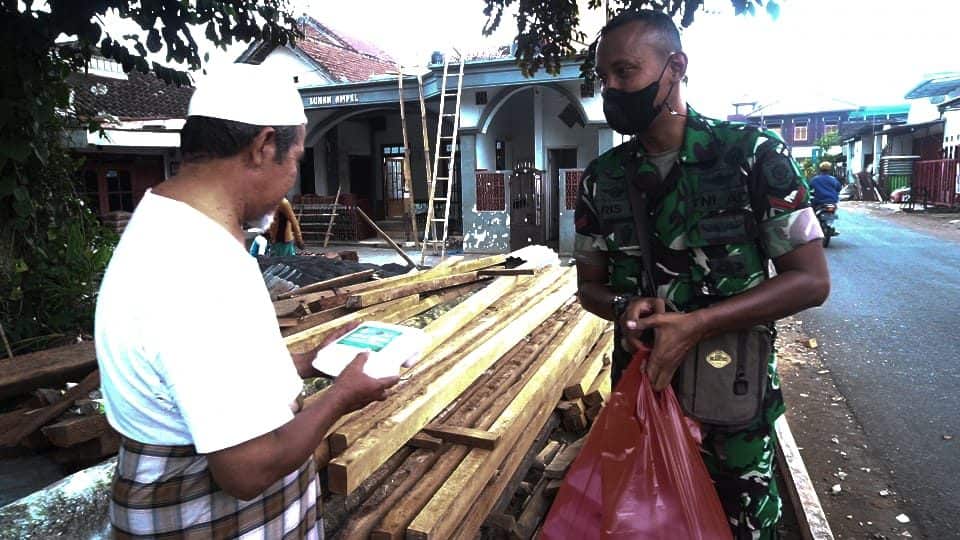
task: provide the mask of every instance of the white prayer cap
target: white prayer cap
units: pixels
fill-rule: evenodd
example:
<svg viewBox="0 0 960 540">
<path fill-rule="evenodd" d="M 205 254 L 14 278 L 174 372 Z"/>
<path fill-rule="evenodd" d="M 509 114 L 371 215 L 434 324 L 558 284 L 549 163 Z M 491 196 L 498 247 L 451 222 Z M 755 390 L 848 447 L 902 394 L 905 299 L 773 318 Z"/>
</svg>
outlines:
<svg viewBox="0 0 960 540">
<path fill-rule="evenodd" d="M 258 126 L 295 126 L 307 123 L 301 97 L 290 77 L 261 65 L 234 63 L 221 66 L 199 81 L 190 101 L 187 116 L 201 116 L 233 121 Z"/>
</svg>

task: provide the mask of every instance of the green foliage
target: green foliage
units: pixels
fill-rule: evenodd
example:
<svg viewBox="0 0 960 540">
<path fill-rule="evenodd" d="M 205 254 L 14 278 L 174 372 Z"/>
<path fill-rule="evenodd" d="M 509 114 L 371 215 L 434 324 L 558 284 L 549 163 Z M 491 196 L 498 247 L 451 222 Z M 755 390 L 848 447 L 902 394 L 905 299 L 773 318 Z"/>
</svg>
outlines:
<svg viewBox="0 0 960 540">
<path fill-rule="evenodd" d="M 840 137 L 838 133 L 831 133 L 823 136 L 818 139 L 815 144 L 819 151 L 816 155 L 820 156 L 815 160 L 810 158 L 803 158 L 798 163 L 808 180 L 819 173 L 819 164 L 825 161 L 829 162 L 835 166 L 842 156 L 842 153 L 834 154 L 829 154 L 829 149 L 840 144 Z"/>
<path fill-rule="evenodd" d="M 104 228 L 76 192 L 75 175 L 81 161 L 70 156 L 65 135 L 72 129 L 98 129 L 95 118 L 81 118 L 72 110 L 67 75 L 82 70 L 95 52 L 120 63 L 126 71 L 153 72 L 163 80 L 177 85 L 190 84 L 188 73 L 146 61 L 146 54 L 166 51 L 166 61 L 186 64 L 191 70 L 201 68 L 201 58 L 190 28 L 204 28 L 204 37 L 223 49 L 235 41 L 261 40 L 281 44 L 296 38 L 295 21 L 289 14 L 287 0 L 201 0 L 197 3 L 178 0 L 0 0 L 0 33 L 8 46 L 0 47 L 0 321 L 16 350 L 31 350 L 92 331 L 96 292 L 117 236 Z M 144 34 L 114 37 L 101 24 L 109 12 L 138 23 Z M 72 43 L 59 45 L 54 41 L 63 34 L 77 38 Z"/>
<path fill-rule="evenodd" d="M 582 60 L 581 71 L 584 78 L 593 81 L 595 36 L 587 36 L 578 29 L 580 14 L 577 0 L 520 0 L 517 18 L 516 57 L 518 65 L 526 77 L 532 76 L 542 68 L 553 75 L 559 73 L 561 62 L 582 52 L 578 46 L 589 39 L 592 43 Z M 685 28 L 693 23 L 696 12 L 703 6 L 704 0 L 614 0 L 608 3 L 609 17 L 628 9 L 653 9 L 681 18 L 681 26 Z M 486 5 L 483 12 L 487 19 L 483 29 L 484 35 L 490 35 L 499 27 L 505 10 L 518 0 L 484 0 Z M 730 0 L 737 14 L 755 14 L 758 8 L 764 8 L 771 17 L 778 18 L 780 7 L 776 0 Z M 604 2 L 600 0 L 589 0 L 588 9 L 601 9 Z"/>
</svg>

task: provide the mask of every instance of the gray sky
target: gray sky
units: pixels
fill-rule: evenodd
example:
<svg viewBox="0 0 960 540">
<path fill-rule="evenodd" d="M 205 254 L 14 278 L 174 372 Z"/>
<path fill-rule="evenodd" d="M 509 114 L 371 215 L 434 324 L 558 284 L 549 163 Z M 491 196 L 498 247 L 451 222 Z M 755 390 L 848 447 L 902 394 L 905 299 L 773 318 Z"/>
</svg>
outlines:
<svg viewBox="0 0 960 540">
<path fill-rule="evenodd" d="M 829 97 L 856 104 L 871 105 L 903 102 L 903 96 L 927 72 L 960 70 L 957 22 L 960 18 L 960 2 L 953 0 L 780 0 L 781 16 L 775 21 L 763 12 L 753 16 L 733 16 L 730 0 L 706 0 L 707 13 L 699 12 L 693 25 L 683 32 L 684 47 L 690 58 L 688 100 L 697 108 L 716 117 L 732 113 L 730 103 L 746 94 L 761 102 L 785 100 L 799 104 L 823 101 Z M 457 42 L 473 47 L 484 43 L 481 32 L 484 21 L 482 0 L 407 0 L 399 3 L 380 0 L 352 0 L 346 3 L 304 0 L 299 4 L 320 20 L 376 43 L 405 63 L 420 62 L 430 51 Z M 494 43 L 509 43 L 516 23 L 505 17 Z M 376 17 L 359 17 L 360 13 L 376 13 Z"/>
<path fill-rule="evenodd" d="M 706 12 L 701 11 L 693 25 L 682 33 L 683 45 L 690 59 L 687 101 L 706 114 L 723 117 L 732 112 L 731 103 L 746 98 L 764 103 L 780 101 L 802 107 L 832 98 L 854 105 L 894 104 L 903 102 L 903 95 L 930 72 L 960 70 L 957 22 L 960 18 L 960 0 L 780 0 L 781 16 L 775 21 L 762 12 L 755 16 L 733 16 L 730 0 L 706 0 Z M 379 45 L 405 65 L 424 64 L 431 51 L 454 47 L 477 48 L 510 43 L 517 25 L 510 15 L 505 16 L 498 32 L 490 38 L 483 38 L 483 0 L 351 0 L 345 3 L 322 0 L 292 0 L 295 12 L 306 12 L 337 29 Z M 211 64 L 232 61 L 246 46 L 239 45 L 226 52 L 211 50 Z M 113 19 L 107 24 L 116 35 L 130 28 Z"/>
</svg>

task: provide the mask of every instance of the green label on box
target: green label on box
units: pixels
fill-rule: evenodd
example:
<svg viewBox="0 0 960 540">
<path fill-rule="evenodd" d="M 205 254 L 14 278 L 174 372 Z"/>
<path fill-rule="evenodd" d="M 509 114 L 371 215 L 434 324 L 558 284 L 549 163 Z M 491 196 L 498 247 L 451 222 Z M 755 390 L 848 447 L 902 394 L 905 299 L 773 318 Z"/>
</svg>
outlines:
<svg viewBox="0 0 960 540">
<path fill-rule="evenodd" d="M 379 352 L 386 347 L 396 338 L 403 333 L 393 329 L 370 326 L 362 326 L 340 339 L 338 343 L 344 345 L 375 352 Z"/>
</svg>

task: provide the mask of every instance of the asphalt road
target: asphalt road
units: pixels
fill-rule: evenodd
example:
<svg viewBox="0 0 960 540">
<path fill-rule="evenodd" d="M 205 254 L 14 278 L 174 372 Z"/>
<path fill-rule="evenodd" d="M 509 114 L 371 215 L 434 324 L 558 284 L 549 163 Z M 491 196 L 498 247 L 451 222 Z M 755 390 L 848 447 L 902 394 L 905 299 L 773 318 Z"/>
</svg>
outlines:
<svg viewBox="0 0 960 540">
<path fill-rule="evenodd" d="M 868 215 L 865 211 L 840 208 L 839 235 L 833 239 L 827 253 L 832 279 L 832 292 L 825 306 L 801 314 L 805 332 L 819 339 L 823 359 L 867 435 L 869 444 L 894 474 L 895 489 L 912 505 L 910 517 L 930 538 L 960 538 L 960 328 L 960 243 L 921 233 L 884 218 Z"/>
</svg>

